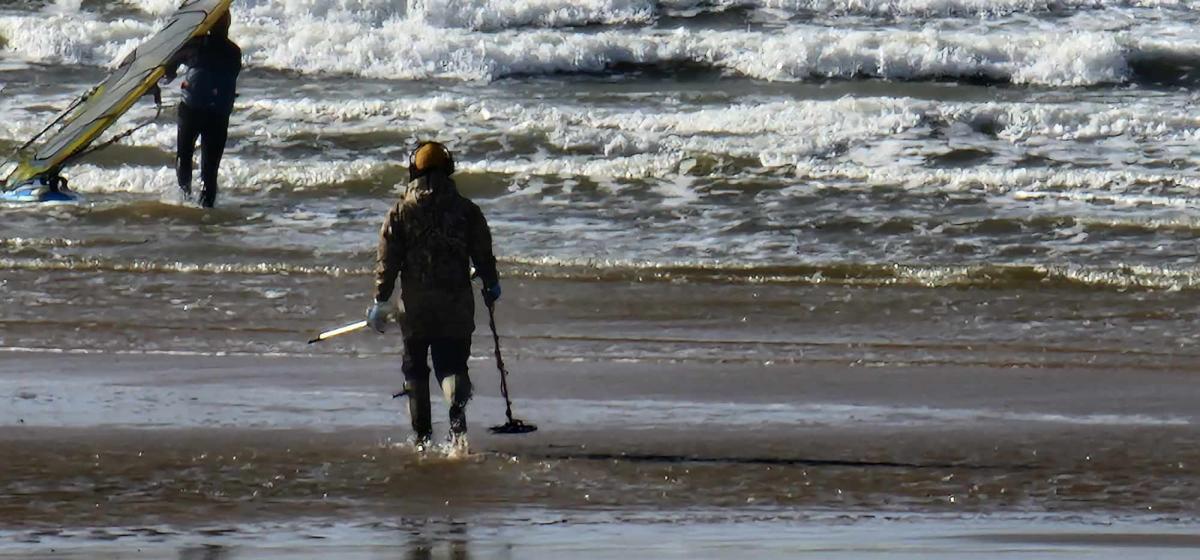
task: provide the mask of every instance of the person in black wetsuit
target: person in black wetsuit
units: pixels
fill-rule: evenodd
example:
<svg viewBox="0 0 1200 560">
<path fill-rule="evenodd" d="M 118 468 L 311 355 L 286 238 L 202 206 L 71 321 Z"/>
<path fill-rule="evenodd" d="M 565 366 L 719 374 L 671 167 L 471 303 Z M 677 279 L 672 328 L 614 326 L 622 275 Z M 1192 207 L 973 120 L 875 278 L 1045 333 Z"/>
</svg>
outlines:
<svg viewBox="0 0 1200 560">
<path fill-rule="evenodd" d="M 203 186 L 199 200 L 201 207 L 214 207 L 218 187 L 217 178 L 219 164 L 226 145 L 229 122 L 236 96 L 236 82 L 242 67 L 240 48 L 228 38 L 231 16 L 226 11 L 205 36 L 193 38 L 167 63 L 164 78 L 166 82 L 174 81 L 180 64 L 189 67 L 182 83 L 182 100 L 178 108 L 178 126 L 176 168 L 178 184 L 185 197 L 190 198 L 195 143 L 199 137 L 201 147 L 201 178 Z"/>
</svg>

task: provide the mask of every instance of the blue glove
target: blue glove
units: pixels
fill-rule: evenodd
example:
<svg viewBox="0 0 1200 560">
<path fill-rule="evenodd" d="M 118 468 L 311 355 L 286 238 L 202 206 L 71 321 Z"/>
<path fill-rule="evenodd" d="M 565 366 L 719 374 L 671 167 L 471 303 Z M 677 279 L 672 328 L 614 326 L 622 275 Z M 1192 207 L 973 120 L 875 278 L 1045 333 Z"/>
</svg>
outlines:
<svg viewBox="0 0 1200 560">
<path fill-rule="evenodd" d="M 502 291 L 498 280 L 494 285 L 484 287 L 483 292 L 483 297 L 486 304 L 490 306 L 500 298 Z"/>
</svg>

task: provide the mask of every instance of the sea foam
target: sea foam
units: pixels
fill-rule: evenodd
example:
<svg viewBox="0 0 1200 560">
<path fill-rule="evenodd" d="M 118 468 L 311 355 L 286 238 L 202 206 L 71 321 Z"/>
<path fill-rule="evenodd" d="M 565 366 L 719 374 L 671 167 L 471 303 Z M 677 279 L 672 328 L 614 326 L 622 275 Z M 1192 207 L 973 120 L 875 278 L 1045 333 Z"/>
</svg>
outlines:
<svg viewBox="0 0 1200 560">
<path fill-rule="evenodd" d="M 491 31 L 522 27 L 571 27 L 597 25 L 650 23 L 664 16 L 688 17 L 703 14 L 717 14 L 734 10 L 752 10 L 780 15 L 783 20 L 800 15 L 896 17 L 999 17 L 1017 14 L 1068 13 L 1078 11 L 1111 10 L 1142 8 L 1187 13 L 1198 11 L 1196 5 L 1185 0 L 659 0 L 409 0 L 402 2 L 387 0 L 241 0 L 234 6 L 237 15 L 310 15 L 325 17 L 342 12 L 379 20 L 407 16 L 429 26 L 466 28 Z M 175 0 L 124 0 L 127 4 L 152 15 L 167 15 L 179 5 Z M 79 5 L 78 0 L 60 0 L 67 4 Z"/>
<path fill-rule="evenodd" d="M 637 109 L 590 107 L 540 101 L 489 100 L 461 94 L 439 94 L 421 98 L 366 98 L 350 101 L 279 98 L 250 98 L 238 104 L 231 132 L 230 155 L 236 157 L 246 148 L 283 150 L 321 137 L 328 147 L 347 139 L 345 152 L 323 152 L 317 160 L 362 159 L 358 139 L 370 134 L 395 135 L 392 141 L 402 143 L 406 137 L 437 134 L 463 153 L 462 169 L 515 175 L 582 176 L 628 179 L 706 174 L 696 158 L 707 158 L 762 175 L 774 168 L 807 169 L 834 156 L 836 162 L 890 174 L 909 168 L 925 169 L 925 160 L 959 146 L 990 152 L 1002 162 L 1052 143 L 1059 150 L 1075 150 L 1064 161 L 1074 157 L 1127 159 L 1139 143 L 1159 145 L 1160 157 L 1185 157 L 1200 135 L 1200 117 L 1174 112 L 1152 100 L 1117 106 L 1093 103 L 949 103 L 907 98 L 844 98 L 832 100 L 758 100 L 754 102 Z M 16 142 L 38 132 L 51 113 L 33 113 L 21 105 L 37 101 L 30 95 L 1 104 L 7 114 L 22 115 L 0 125 L 0 137 Z M 157 148 L 169 155 L 175 142 L 175 127 L 169 115 L 125 139 L 124 145 Z M 150 119 L 153 109 L 140 103 L 115 130 L 124 130 Z M 523 149 L 475 149 L 499 140 L 504 144 L 539 147 L 540 156 Z M 264 165 L 262 175 L 253 181 L 276 182 L 271 173 L 287 164 Z M 951 139 L 932 143 L 925 135 L 936 129 Z M 914 178 L 887 177 L 901 183 L 918 180 L 942 183 L 929 176 Z M 293 185 L 317 184 L 287 176 L 276 181 Z M 1041 167 L 1015 169 L 1015 173 L 1041 173 Z M 1123 163 L 1117 170 L 1136 171 L 1139 167 Z M 1089 181 L 1111 183 L 1093 176 Z"/>
<path fill-rule="evenodd" d="M 619 28 L 593 33 L 548 28 L 512 29 L 487 34 L 468 29 L 431 27 L 426 21 L 428 14 L 404 15 L 380 7 L 361 13 L 319 2 L 316 8 L 290 4 L 253 3 L 241 8 L 233 30 L 249 66 L 321 74 L 339 74 L 382 79 L 418 80 L 437 79 L 484 81 L 531 75 L 609 73 L 628 66 L 703 67 L 747 78 L 774 81 L 869 77 L 903 80 L 966 79 L 1057 86 L 1084 86 L 1129 80 L 1129 58 L 1173 55 L 1171 43 L 1155 42 L 1147 54 L 1139 50 L 1140 40 L 1119 31 L 1060 32 L 1020 26 L 988 33 L 930 28 L 919 30 L 853 30 L 797 23 L 781 29 L 739 31 L 692 29 Z M 106 23 L 88 16 L 66 17 L 2 16 L 0 34 L 8 38 L 7 53 L 26 62 L 107 65 L 154 31 L 154 23 L 124 19 Z"/>
</svg>

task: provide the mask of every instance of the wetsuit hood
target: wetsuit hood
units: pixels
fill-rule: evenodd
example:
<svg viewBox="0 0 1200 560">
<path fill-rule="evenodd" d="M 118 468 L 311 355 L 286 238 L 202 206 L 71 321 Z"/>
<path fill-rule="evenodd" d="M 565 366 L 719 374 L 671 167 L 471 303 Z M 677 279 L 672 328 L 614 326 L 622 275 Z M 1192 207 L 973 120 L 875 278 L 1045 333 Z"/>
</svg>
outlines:
<svg viewBox="0 0 1200 560">
<path fill-rule="evenodd" d="M 231 15 L 229 11 L 225 11 L 220 17 L 209 31 L 209 35 L 218 38 L 228 38 L 232 20 Z"/>
</svg>

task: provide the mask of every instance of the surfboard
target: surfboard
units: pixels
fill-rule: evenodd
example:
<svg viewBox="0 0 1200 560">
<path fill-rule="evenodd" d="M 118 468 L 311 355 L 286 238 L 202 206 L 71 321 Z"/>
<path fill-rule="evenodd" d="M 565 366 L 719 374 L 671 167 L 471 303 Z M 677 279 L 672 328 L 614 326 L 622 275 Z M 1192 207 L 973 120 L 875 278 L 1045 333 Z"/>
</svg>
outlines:
<svg viewBox="0 0 1200 560">
<path fill-rule="evenodd" d="M 123 115 L 141 97 L 151 90 L 164 75 L 166 63 L 191 39 L 206 34 L 234 0 L 184 0 L 176 12 L 169 17 L 161 29 L 118 62 L 106 78 L 76 100 L 37 135 L 22 146 L 16 153 L 17 165 L 0 186 L 5 191 L 0 199 L 12 202 L 61 201 L 61 197 L 74 197 L 74 193 L 48 187 L 65 167 Z"/>
<path fill-rule="evenodd" d="M 58 184 L 54 184 L 42 177 L 38 177 L 8 191 L 0 192 L 0 202 L 7 203 L 39 203 L 62 202 L 75 202 L 82 199 L 79 195 L 67 188 L 63 180 Z"/>
</svg>

